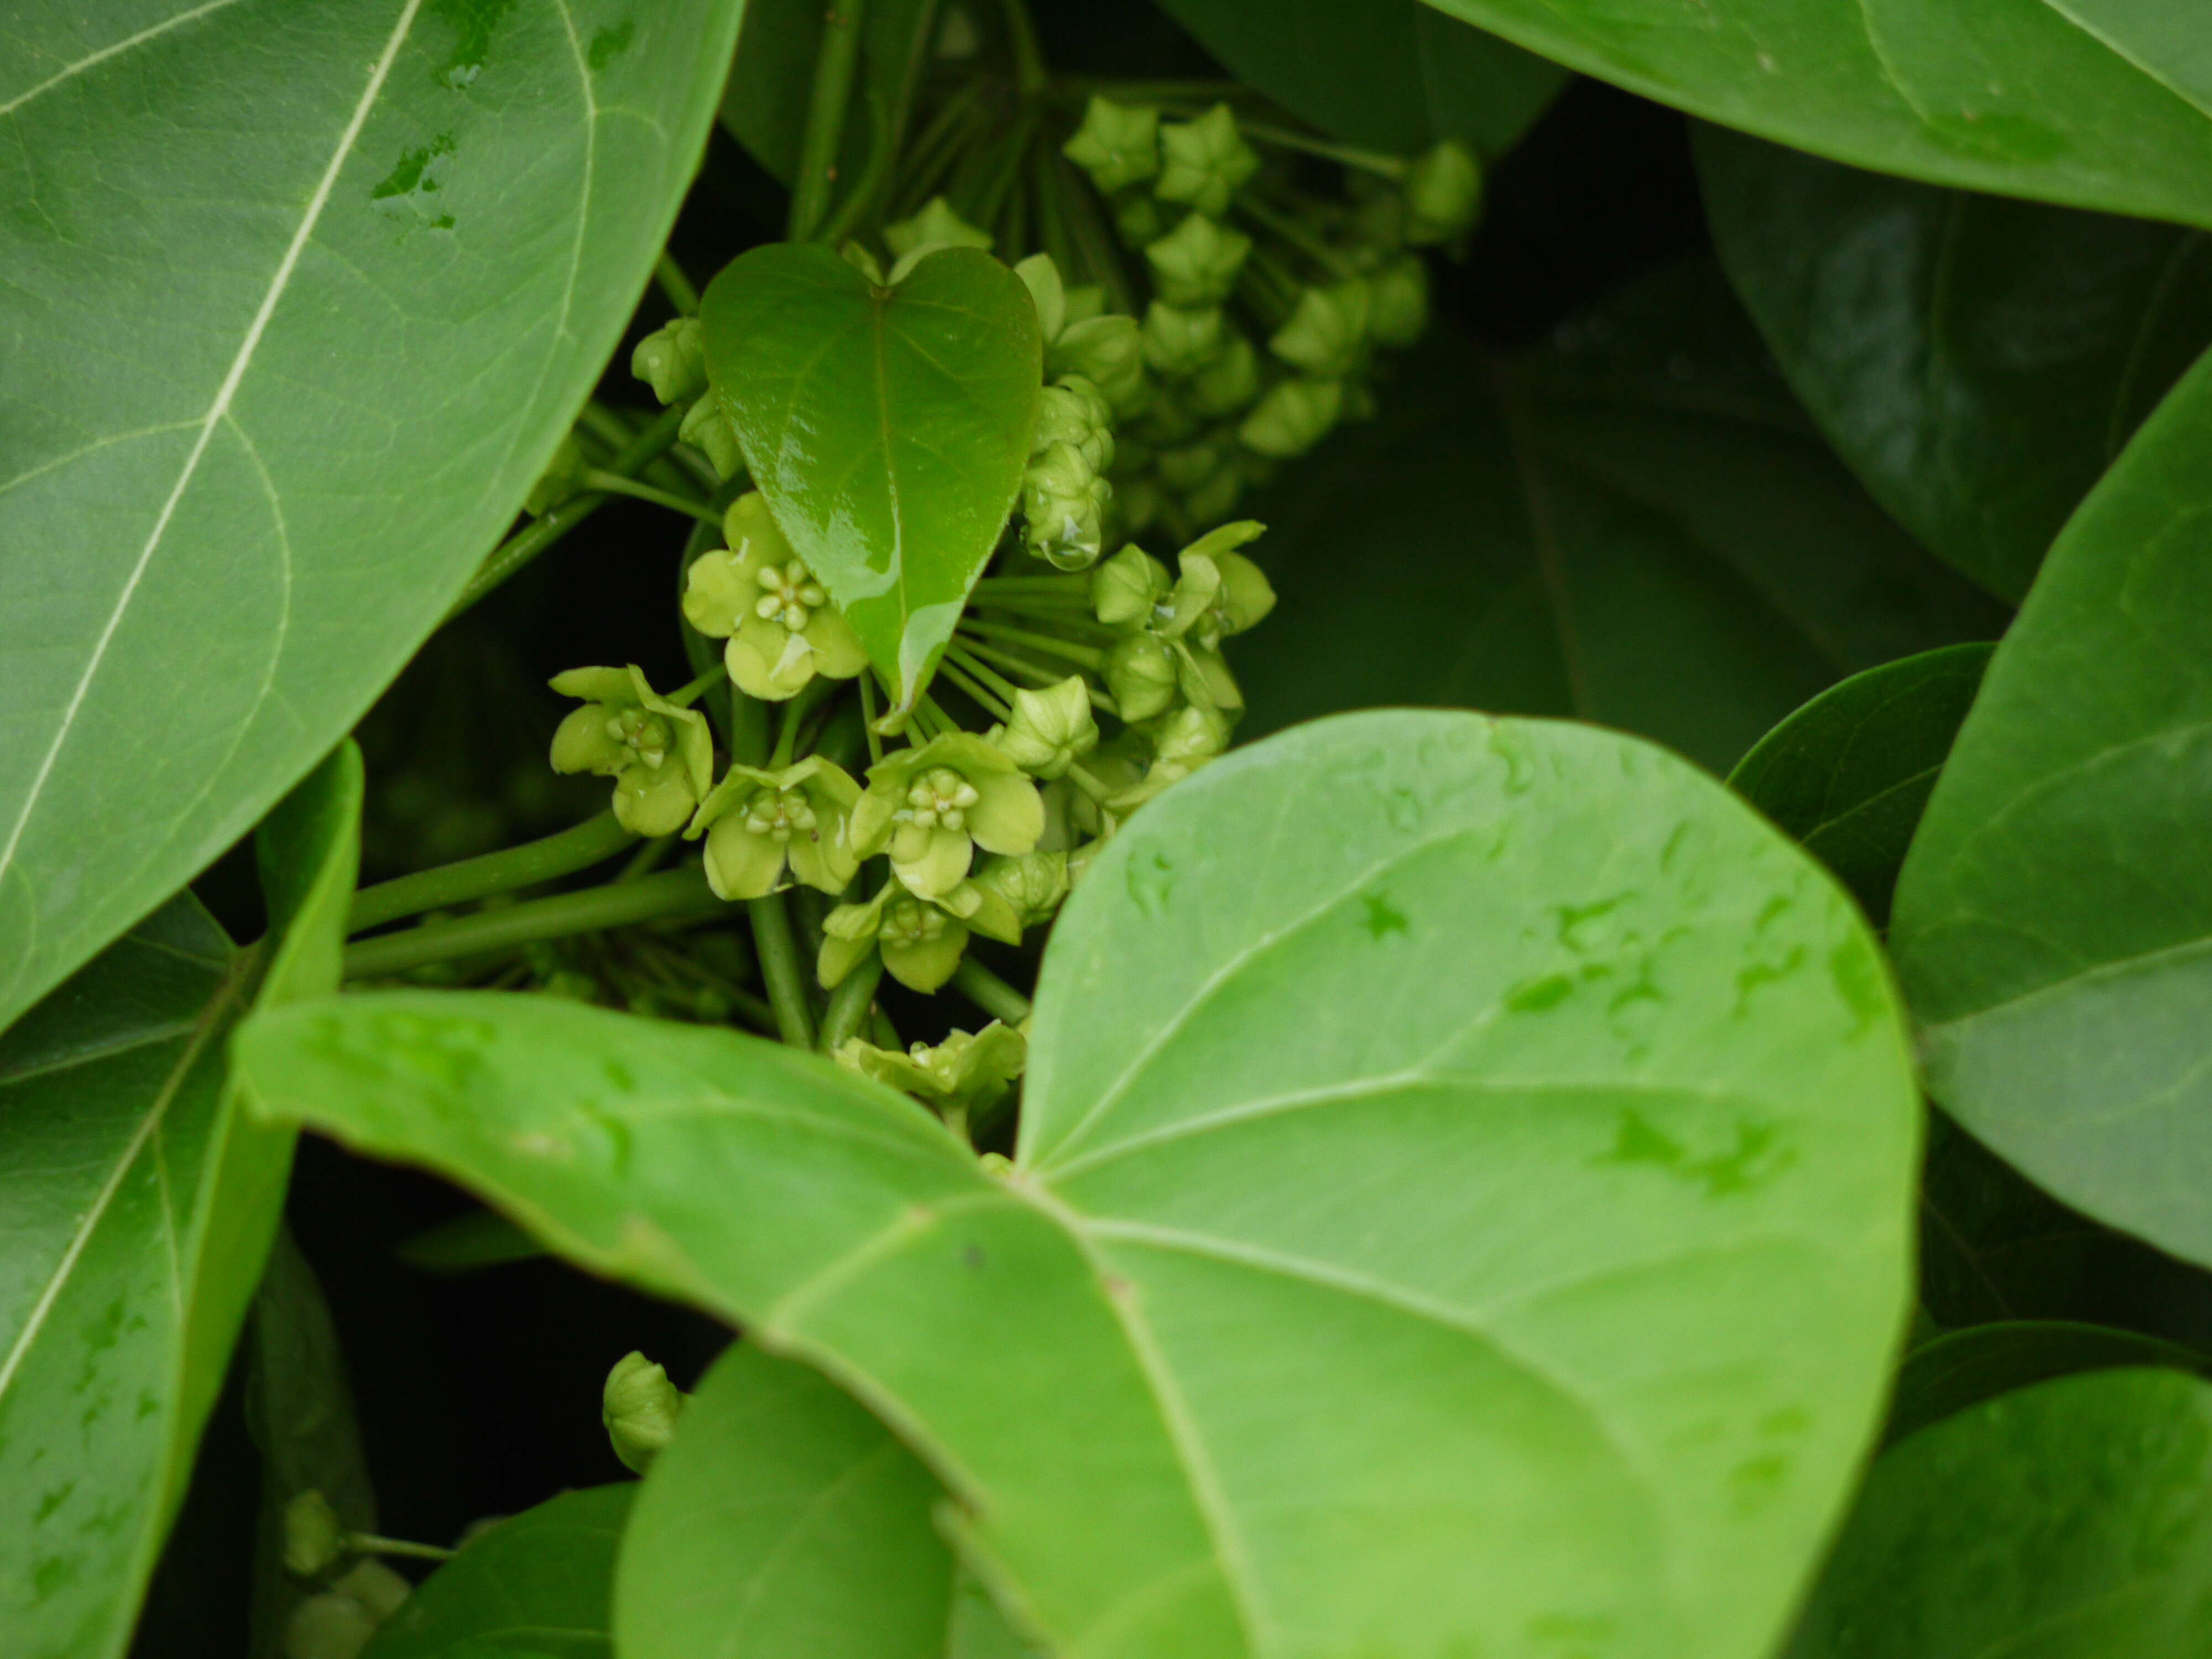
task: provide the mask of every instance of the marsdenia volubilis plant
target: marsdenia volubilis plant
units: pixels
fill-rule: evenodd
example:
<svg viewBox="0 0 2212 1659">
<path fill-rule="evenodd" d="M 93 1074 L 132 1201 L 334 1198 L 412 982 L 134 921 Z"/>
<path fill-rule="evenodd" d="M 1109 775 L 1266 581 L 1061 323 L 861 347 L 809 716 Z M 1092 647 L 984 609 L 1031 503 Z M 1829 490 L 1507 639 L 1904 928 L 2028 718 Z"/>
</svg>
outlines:
<svg viewBox="0 0 2212 1659">
<path fill-rule="evenodd" d="M 527 9 L 343 0 L 281 32 L 250 6 L 126 17 L 33 3 L 0 83 L 18 213 L 0 222 L 0 325 L 20 347 L 0 520 L 1 647 L 20 732 L 0 765 L 0 1644 L 9 1659 L 221 1650 L 260 1659 L 448 1659 L 552 1644 L 624 1658 L 1298 1659 L 1951 1659 L 1967 1651 L 2191 1659 L 2212 1648 L 2212 1339 L 2197 1319 L 2212 1240 L 2202 976 L 2212 610 L 2197 232 L 2112 213 L 2211 224 L 2186 40 L 2133 0 L 2110 0 L 2089 32 L 2032 10 L 1963 45 L 1883 20 L 1881 59 L 1784 0 L 1721 0 L 1702 33 L 1575 0 L 1165 0 L 1233 78 L 1103 78 L 1054 70 L 1024 3 L 751 0 Z M 441 1175 L 484 1204 L 400 1243 L 406 1268 L 463 1275 L 548 1251 L 735 1331 L 725 1353 L 563 1323 L 603 1389 L 566 1407 L 608 1480 L 425 1542 L 461 1487 L 384 1427 L 362 1443 L 341 1353 L 370 1370 L 372 1413 L 412 1376 L 362 1335 L 357 1261 L 333 1310 L 282 1217 L 298 1128 Z M 1486 175 L 1565 79 L 1529 48 L 1796 147 L 1701 128 L 1695 149 L 1718 268 L 1654 272 L 1530 353 L 1480 352 L 1458 325 L 1538 285 L 1518 237 L 1475 241 Z M 477 604 L 617 499 L 638 505 L 615 586 L 657 607 L 643 636 L 614 613 L 525 680 L 532 606 Z M 715 110 L 791 198 L 781 239 L 667 241 Z M 254 823 L 268 931 L 242 949 L 183 884 Z M 509 1411 L 528 1379 L 465 1369 L 440 1412 Z M 219 1574 L 220 1492 L 253 1489 L 262 1513 Z M 611 592 L 541 564 L 527 580 L 570 620 Z M 635 397 L 586 399 L 623 337 Z"/>
</svg>

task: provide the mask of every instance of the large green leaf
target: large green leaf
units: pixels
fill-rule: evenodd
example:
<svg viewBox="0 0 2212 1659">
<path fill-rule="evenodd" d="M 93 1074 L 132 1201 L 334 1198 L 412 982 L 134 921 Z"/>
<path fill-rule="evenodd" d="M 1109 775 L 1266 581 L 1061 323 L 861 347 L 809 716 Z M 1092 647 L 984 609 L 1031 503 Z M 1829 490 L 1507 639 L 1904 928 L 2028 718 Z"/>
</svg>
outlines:
<svg viewBox="0 0 2212 1659">
<path fill-rule="evenodd" d="M 1730 277 L 1806 406 L 1875 495 L 1933 550 L 2007 599 L 2019 599 L 2063 523 L 2160 398 L 2212 337 L 2212 246 L 2198 231 L 1934 187 L 1856 170 L 1717 128 L 1698 130 L 1698 163 L 1716 242 Z"/>
<path fill-rule="evenodd" d="M 1980 1325 L 1940 1336 L 1913 1351 L 1900 1369 L 1883 1437 L 1887 1444 L 1991 1398 L 2045 1381 L 2082 1372 L 2150 1366 L 2203 1372 L 2212 1370 L 2212 1358 L 2174 1343 L 2107 1327 L 2054 1321 L 2021 1321 Z"/>
<path fill-rule="evenodd" d="M 1803 422 L 1715 270 L 1699 264 L 1668 272 L 1567 330 L 1553 349 L 1499 362 L 1440 332 L 1381 395 L 1381 418 L 1347 431 L 1298 468 L 1256 509 L 1272 527 L 1261 549 L 1281 599 L 1274 615 L 1231 647 L 1258 732 L 1351 707 L 1400 703 L 1462 704 L 1512 713 L 1573 714 L 1654 737 L 1716 770 L 1724 770 L 1770 727 L 1835 679 L 1903 655 L 1998 631 L 2002 611 L 1918 549 L 1869 501 Z"/>
<path fill-rule="evenodd" d="M 1825 691 L 1764 737 L 1731 772 L 1729 782 L 1836 873 L 1878 924 L 1887 919 L 1896 878 L 1929 793 L 1972 700 L 1993 647 L 1985 644 L 1965 644 L 1923 653 L 1860 673 Z"/>
<path fill-rule="evenodd" d="M 247 829 L 343 734 L 428 633 L 518 506 L 597 377 L 637 296 L 699 152 L 740 0 L 672 0 L 641 11 L 628 0 L 323 0 L 22 2 L 9 7 L 0 78 L 0 332 L 9 366 L 0 399 L 0 1027 L 146 913 Z"/>
<path fill-rule="evenodd" d="M 920 694 L 1006 524 L 1023 477 L 1042 386 L 1042 338 L 1034 304 L 1012 270 L 977 249 L 945 249 L 923 259 L 895 287 L 880 287 L 825 247 L 775 243 L 743 254 L 711 283 L 702 307 L 710 374 L 736 424 L 750 472 L 783 532 L 851 623 L 902 706 Z"/>
<path fill-rule="evenodd" d="M 611 1602 L 616 1555 L 636 1486 L 625 1482 L 566 1492 L 482 1532 L 427 1579 L 380 1627 L 359 1659 L 488 1659 L 495 1654 L 521 1659 L 610 1659 L 613 1652 Z"/>
<path fill-rule="evenodd" d="M 678 1438 L 653 1464 L 624 1536 L 616 1583 L 614 1628 L 623 1659 L 994 1659 L 1023 1653 L 986 1597 L 957 1579 L 953 1555 L 932 1521 L 943 1492 L 936 1480 L 884 1424 L 811 1368 L 740 1344 L 716 1364 L 685 1408 Z"/>
<path fill-rule="evenodd" d="M 1560 62 L 1730 126 L 1864 167 L 1982 190 L 2196 223 L 2212 223 L 2212 89 L 2193 15 L 2163 0 L 1431 0 L 1441 9 Z"/>
<path fill-rule="evenodd" d="M 2130 1370 L 2067 1377 L 1996 1398 L 1909 1437 L 1880 1458 L 1788 1652 L 1789 1659 L 2197 1659 L 2212 1647 L 2212 1383 L 2169 1370 Z"/>
<path fill-rule="evenodd" d="M 126 1639 L 277 1222 L 293 1142 L 289 1131 L 243 1116 L 225 1082 L 223 1038 L 249 994 L 264 1007 L 335 989 L 356 855 L 362 769 L 349 743 L 287 799 L 263 834 L 262 850 L 278 945 L 239 953 L 189 894 L 171 902 L 42 1002 L 0 1042 L 0 1620 L 11 1659 L 81 1659 L 119 1652 Z"/>
<path fill-rule="evenodd" d="M 1649 744 L 1584 727 L 1402 710 L 1324 722 L 1237 752 L 1153 804 L 1103 852 L 1058 923 L 1041 979 L 1018 1158 L 995 1175 L 915 1104 L 816 1058 L 755 1040 L 491 994 L 391 993 L 256 1018 L 238 1048 L 261 1109 L 455 1174 L 575 1260 L 745 1322 L 750 1340 L 816 1361 L 900 1431 L 948 1486 L 961 1550 L 1053 1649 L 1100 1659 L 1467 1651 L 1748 1659 L 1769 1650 L 1871 1433 L 1905 1300 L 1917 1105 L 1899 1015 L 1875 945 L 1841 890 L 1720 785 Z"/>
<path fill-rule="evenodd" d="M 1282 0 L 1263 8 L 1237 0 L 1165 0 L 1164 8 L 1236 76 L 1311 123 L 1351 143 L 1411 155 L 1444 138 L 1460 138 L 1485 157 L 1507 151 L 1564 86 L 1569 75 L 1556 64 L 1448 17 L 1416 0 Z"/>
<path fill-rule="evenodd" d="M 2212 992 L 2212 508 L 2204 463 L 2212 439 L 2212 362 L 2201 363 L 2155 413 L 2061 536 L 1990 671 L 1933 795 L 1899 883 L 1891 945 L 1917 1018 L 1929 1091 L 1981 1139 L 2062 1200 L 2198 1263 L 2212 1263 L 2212 1033 L 2202 1013 Z"/>
</svg>

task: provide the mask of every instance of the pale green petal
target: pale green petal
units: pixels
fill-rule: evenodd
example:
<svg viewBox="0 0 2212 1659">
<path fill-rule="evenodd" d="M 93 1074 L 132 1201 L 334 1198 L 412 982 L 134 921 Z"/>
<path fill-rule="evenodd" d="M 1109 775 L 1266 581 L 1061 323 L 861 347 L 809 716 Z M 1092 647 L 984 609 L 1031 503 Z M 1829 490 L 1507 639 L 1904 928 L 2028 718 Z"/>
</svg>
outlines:
<svg viewBox="0 0 2212 1659">
<path fill-rule="evenodd" d="M 761 897 L 772 890 L 785 863 L 786 848 L 769 836 L 756 835 L 744 829 L 743 817 L 728 817 L 714 824 L 708 834 L 703 861 L 710 885 L 720 897 L 732 901 Z"/>
<path fill-rule="evenodd" d="M 744 617 L 726 648 L 726 665 L 732 680 L 749 695 L 764 702 L 787 701 L 814 677 L 812 653 L 799 641 L 797 652 L 793 652 L 793 636 L 780 623 L 750 615 Z"/>
<path fill-rule="evenodd" d="M 915 895 L 932 900 L 951 891 L 967 877 L 974 845 L 967 833 L 939 827 L 921 832 L 922 849 L 918 858 L 902 859 L 897 843 L 910 839 L 903 835 L 894 838 L 892 872 Z"/>
<path fill-rule="evenodd" d="M 842 939 L 825 932 L 817 959 L 817 980 L 824 989 L 833 989 L 877 948 L 874 935 L 857 939 Z"/>
<path fill-rule="evenodd" d="M 742 618 L 751 613 L 761 592 L 758 584 L 740 570 L 734 556 L 726 550 L 719 550 L 704 554 L 689 568 L 683 603 L 684 614 L 695 629 L 708 637 L 726 637 L 732 634 Z"/>
<path fill-rule="evenodd" d="M 833 895 L 842 892 L 857 870 L 857 861 L 842 859 L 829 836 L 818 837 L 794 836 L 784 850 L 795 880 Z"/>
<path fill-rule="evenodd" d="M 1020 854 L 1032 850 L 1044 832 L 1043 799 L 1036 786 L 1023 775 L 969 776 L 981 798 L 966 813 L 968 834 L 988 852 Z"/>
<path fill-rule="evenodd" d="M 552 690 L 562 696 L 623 707 L 636 702 L 628 669 L 611 667 L 582 667 L 558 673 L 549 683 Z"/>
<path fill-rule="evenodd" d="M 697 803 L 697 795 L 680 760 L 672 758 L 655 769 L 635 764 L 617 775 L 612 806 L 618 821 L 633 833 L 647 838 L 675 834 L 687 823 Z"/>
<path fill-rule="evenodd" d="M 831 606 L 816 610 L 803 633 L 816 653 L 816 670 L 829 678 L 848 679 L 857 676 L 867 664 L 866 652 L 858 635 L 845 618 Z"/>
<path fill-rule="evenodd" d="M 949 919 L 943 931 L 933 939 L 914 945 L 884 944 L 883 953 L 886 971 L 912 989 L 927 994 L 934 992 L 951 978 L 964 952 L 969 937 L 968 927 Z"/>
<path fill-rule="evenodd" d="M 724 526 L 726 538 L 738 572 L 749 581 L 767 564 L 786 565 L 796 556 L 773 518 L 765 498 L 757 490 L 739 497 L 725 514 Z"/>
<path fill-rule="evenodd" d="M 554 770 L 562 773 L 590 772 L 611 776 L 631 760 L 629 750 L 605 731 L 610 712 L 604 703 L 589 703 L 571 712 L 562 720 L 551 744 L 550 763 Z"/>
</svg>

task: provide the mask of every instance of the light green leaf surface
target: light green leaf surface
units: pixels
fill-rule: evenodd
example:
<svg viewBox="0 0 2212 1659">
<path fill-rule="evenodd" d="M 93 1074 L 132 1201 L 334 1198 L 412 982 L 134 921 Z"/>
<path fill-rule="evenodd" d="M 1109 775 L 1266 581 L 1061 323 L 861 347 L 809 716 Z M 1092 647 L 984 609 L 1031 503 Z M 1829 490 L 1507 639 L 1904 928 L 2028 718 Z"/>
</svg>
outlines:
<svg viewBox="0 0 2212 1659">
<path fill-rule="evenodd" d="M 980 1589 L 957 1578 L 953 1555 L 932 1520 L 943 1492 L 937 1480 L 884 1425 L 813 1370 L 745 1344 L 732 1348 L 713 1368 L 685 1407 L 677 1439 L 653 1463 L 624 1536 L 615 1589 L 615 1632 L 624 1659 L 995 1659 L 1024 1653 Z"/>
<path fill-rule="evenodd" d="M 2212 224 L 2212 65 L 2194 9 L 2160 0 L 1435 0 L 1438 8 L 1556 60 L 1710 119 L 1866 168 L 1981 190 L 2198 224 Z"/>
<path fill-rule="evenodd" d="M 1948 190 L 1862 172 L 1711 126 L 1695 131 L 1698 166 L 1715 241 L 1730 278 L 1807 408 L 1871 492 L 1930 549 L 2004 598 L 2018 600 L 2065 519 L 2212 335 L 2212 247 L 2202 231 Z"/>
<path fill-rule="evenodd" d="M 1237 76 L 1321 129 L 1353 143 L 1409 155 L 1445 138 L 1460 138 L 1482 156 L 1494 158 L 1507 151 L 1565 84 L 1569 74 L 1557 65 L 1452 19 L 1416 0 L 1280 0 L 1263 7 L 1233 0 L 1166 0 L 1164 7 Z"/>
<path fill-rule="evenodd" d="M 2212 1644 L 2212 1383 L 2169 1370 L 2121 1370 L 2063 1378 L 1993 1399 L 1910 1437 L 1875 1464 L 1786 1659 L 2198 1659 Z"/>
<path fill-rule="evenodd" d="M 1887 920 L 1896 877 L 1929 793 L 1972 700 L 1993 647 L 1966 643 L 1922 653 L 1862 672 L 1825 691 L 1764 737 L 1730 773 L 1729 783 L 1835 872 L 1878 924 Z"/>
<path fill-rule="evenodd" d="M 293 1144 L 289 1130 L 243 1116 L 225 1082 L 223 1038 L 250 995 L 268 1006 L 334 989 L 357 853 L 361 762 L 349 743 L 273 814 L 262 843 L 272 917 L 284 932 L 280 947 L 238 952 L 189 894 L 171 902 L 50 996 L 0 1041 L 0 1623 L 12 1659 L 88 1659 L 121 1652 L 176 1504 L 277 1222 Z"/>
<path fill-rule="evenodd" d="M 410 1595 L 362 1650 L 359 1659 L 489 1659 L 495 1655 L 520 1659 L 609 1659 L 613 1653 L 611 1602 L 616 1555 L 637 1487 L 623 1482 L 566 1492 L 497 1524 L 471 1540 Z"/>
<path fill-rule="evenodd" d="M 1905 1301 L 1917 1104 L 1898 1013 L 1875 947 L 1841 890 L 1717 782 L 1638 740 L 1580 727 L 1401 710 L 1315 725 L 1230 756 L 1157 802 L 1108 846 L 1059 921 L 1041 981 L 1018 1167 L 996 1177 L 914 1103 L 812 1057 L 755 1040 L 483 993 L 362 996 L 255 1020 L 239 1049 L 261 1109 L 458 1176 L 575 1260 L 744 1322 L 751 1340 L 817 1362 L 902 1434 L 957 1498 L 959 1546 L 1022 1624 L 1086 1659 L 1473 1651 L 1533 1659 L 1599 1644 L 1617 1658 L 1753 1659 L 1769 1650 L 1874 1429 Z"/>
<path fill-rule="evenodd" d="M 744 253 L 711 283 L 702 306 L 710 373 L 737 425 L 750 473 L 793 548 L 826 587 L 902 704 L 920 693 L 1006 523 L 1021 483 L 1042 386 L 1042 339 L 1034 305 L 1012 270 L 976 249 L 949 249 L 926 258 L 895 289 L 878 288 L 826 247 L 775 243 Z"/>
<path fill-rule="evenodd" d="M 1564 330 L 1552 349 L 1500 362 L 1439 330 L 1381 396 L 1381 416 L 1340 434 L 1255 506 L 1271 533 L 1255 546 L 1281 599 L 1267 622 L 1230 646 L 1256 733 L 1352 707 L 1411 703 L 1473 706 L 1500 713 L 1571 714 L 1654 738 L 1722 772 L 1778 721 L 1834 680 L 1895 658 L 1999 631 L 2002 609 L 1923 552 L 1869 501 L 1805 422 L 1714 269 L 1692 264 L 1653 278 Z"/>
<path fill-rule="evenodd" d="M 2212 511 L 2205 458 L 2212 450 L 2212 363 L 2200 363 L 2152 417 L 2061 536 L 1990 671 L 1930 801 L 1899 882 L 1891 944 L 1917 1019 L 1929 1090 L 1973 1133 L 2057 1198 L 2200 1264 L 2212 1262 L 2212 1033 L 2203 1015 L 2212 993 Z"/>
<path fill-rule="evenodd" d="M 237 839 L 345 732 L 419 644 L 512 516 L 595 380 L 635 301 L 696 159 L 738 20 L 739 0 L 325 0 L 307 7 L 282 0 L 26 0 L 0 26 L 0 330 L 9 368 L 0 401 L 0 1028 Z"/>
</svg>

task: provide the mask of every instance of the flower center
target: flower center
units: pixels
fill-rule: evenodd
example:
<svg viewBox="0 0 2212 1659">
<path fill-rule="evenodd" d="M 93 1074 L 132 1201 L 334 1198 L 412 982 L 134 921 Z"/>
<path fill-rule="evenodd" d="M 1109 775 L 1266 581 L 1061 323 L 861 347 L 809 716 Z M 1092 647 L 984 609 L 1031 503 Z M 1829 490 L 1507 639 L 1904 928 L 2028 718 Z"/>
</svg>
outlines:
<svg viewBox="0 0 2212 1659">
<path fill-rule="evenodd" d="M 809 623 L 812 611 L 827 604 L 827 592 L 812 577 L 802 562 L 794 559 L 783 567 L 766 566 L 757 578 L 763 593 L 756 605 L 756 613 L 764 620 L 778 622 L 793 633 L 802 632 Z"/>
<path fill-rule="evenodd" d="M 914 947 L 931 943 L 944 934 L 946 919 L 939 910 L 908 896 L 894 901 L 887 908 L 881 931 L 882 939 L 895 946 Z"/>
<path fill-rule="evenodd" d="M 817 816 L 801 791 L 781 791 L 764 787 L 756 792 L 745 805 L 744 823 L 749 834 L 769 837 L 781 845 L 788 842 L 794 834 L 811 834 L 817 826 Z"/>
<path fill-rule="evenodd" d="M 641 708 L 631 707 L 615 711 L 607 720 L 605 728 L 608 737 L 631 750 L 645 766 L 657 769 L 665 761 L 673 738 L 666 720 Z"/>
<path fill-rule="evenodd" d="M 944 766 L 931 769 L 908 786 L 905 805 L 894 814 L 894 820 L 923 829 L 942 828 L 957 831 L 964 830 L 966 811 L 980 800 L 979 792 L 956 771 Z"/>
</svg>

